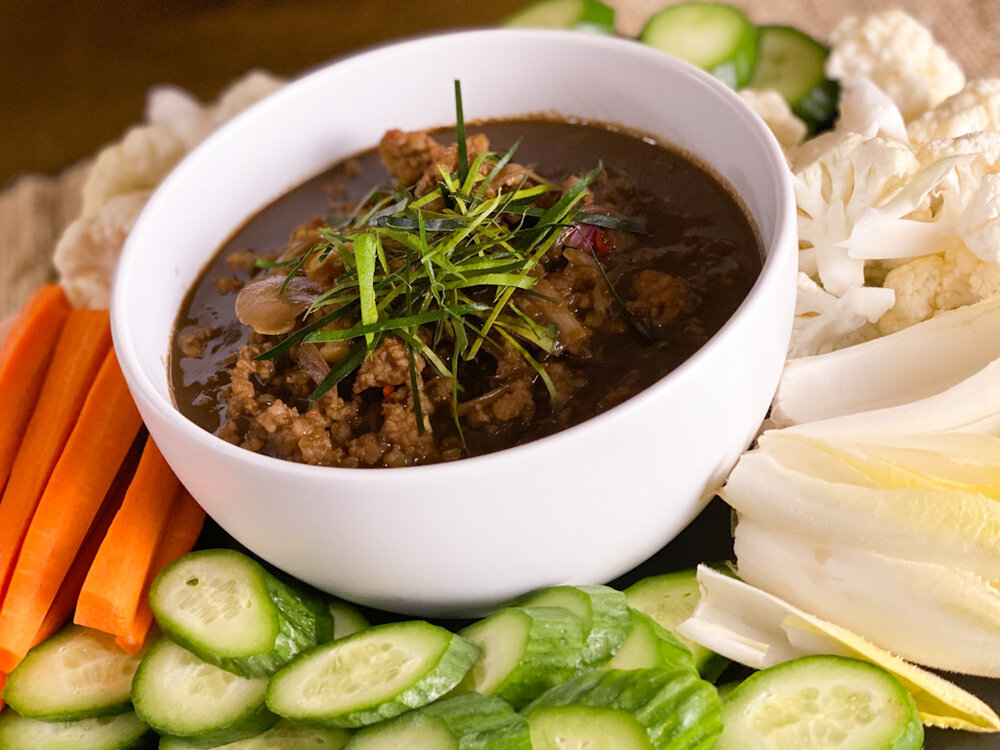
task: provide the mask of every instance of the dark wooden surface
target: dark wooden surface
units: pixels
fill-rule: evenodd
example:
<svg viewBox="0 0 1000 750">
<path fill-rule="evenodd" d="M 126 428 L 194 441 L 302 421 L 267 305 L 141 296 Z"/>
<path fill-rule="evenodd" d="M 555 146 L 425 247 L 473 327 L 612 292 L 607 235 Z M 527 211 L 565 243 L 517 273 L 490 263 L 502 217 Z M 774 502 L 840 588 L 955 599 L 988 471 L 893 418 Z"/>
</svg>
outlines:
<svg viewBox="0 0 1000 750">
<path fill-rule="evenodd" d="M 115 138 L 140 119 L 147 89 L 154 84 L 168 82 L 185 87 L 203 99 L 213 99 L 226 84 L 255 66 L 286 77 L 348 52 L 397 37 L 442 29 L 493 24 L 525 0 L 423 0 L 416 2 L 385 0 L 1 0 L 0 5 L 0 186 L 26 170 L 55 173 Z"/>
</svg>

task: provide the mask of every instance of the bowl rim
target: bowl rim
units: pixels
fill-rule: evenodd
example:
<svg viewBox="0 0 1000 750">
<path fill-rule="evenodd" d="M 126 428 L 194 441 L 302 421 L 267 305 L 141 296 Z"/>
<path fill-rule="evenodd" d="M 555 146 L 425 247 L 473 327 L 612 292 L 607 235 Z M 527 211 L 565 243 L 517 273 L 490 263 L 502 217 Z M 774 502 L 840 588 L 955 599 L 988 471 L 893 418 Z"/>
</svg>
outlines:
<svg viewBox="0 0 1000 750">
<path fill-rule="evenodd" d="M 607 422 L 639 408 L 694 372 L 722 346 L 729 333 L 777 282 L 793 246 L 786 236 L 796 233 L 792 180 L 781 147 L 762 119 L 728 86 L 701 69 L 661 51 L 622 37 L 569 30 L 514 28 L 483 28 L 414 35 L 379 43 L 306 69 L 278 90 L 255 103 L 218 128 L 180 160 L 153 193 L 127 237 L 113 278 L 110 311 L 113 338 L 117 357 L 131 389 L 138 389 L 146 405 L 187 439 L 223 456 L 266 470 L 277 470 L 299 476 L 331 479 L 336 475 L 342 479 L 373 475 L 371 471 L 358 468 L 309 465 L 249 451 L 208 432 L 184 416 L 169 397 L 165 399 L 147 376 L 131 343 L 125 307 L 126 295 L 120 292 L 139 253 L 131 237 L 140 235 L 159 202 L 157 197 L 183 178 L 193 161 L 191 157 L 211 148 L 215 142 L 227 137 L 230 127 L 264 107 L 280 107 L 282 98 L 294 95 L 298 84 L 342 64 L 408 46 L 417 47 L 448 39 L 464 37 L 534 37 L 552 41 L 573 39 L 576 44 L 606 46 L 648 58 L 652 63 L 673 68 L 674 74 L 691 78 L 727 103 L 774 167 L 768 174 L 776 205 L 771 245 L 762 247 L 764 254 L 761 270 L 749 291 L 723 325 L 695 352 L 650 386 L 608 410 L 555 433 L 512 447 L 454 461 L 398 467 L 373 473 L 383 481 L 409 482 L 419 476 L 475 469 L 491 464 L 514 461 L 543 442 L 547 447 L 601 427 Z M 759 226 L 737 191 L 705 160 L 687 153 L 724 184 L 739 202 L 759 236 Z M 275 200 L 311 177 L 304 176 L 291 186 L 284 187 Z M 248 219 L 265 207 L 259 206 L 248 215 Z"/>
</svg>

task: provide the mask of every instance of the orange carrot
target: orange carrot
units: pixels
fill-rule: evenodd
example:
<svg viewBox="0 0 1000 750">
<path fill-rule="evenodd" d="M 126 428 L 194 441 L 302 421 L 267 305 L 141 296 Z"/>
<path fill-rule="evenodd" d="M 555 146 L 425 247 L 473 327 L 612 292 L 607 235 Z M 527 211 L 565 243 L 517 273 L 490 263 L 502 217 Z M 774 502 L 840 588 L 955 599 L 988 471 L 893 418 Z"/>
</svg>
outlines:
<svg viewBox="0 0 1000 750">
<path fill-rule="evenodd" d="M 186 490 L 182 490 L 177 497 L 171 511 L 171 521 L 157 548 L 138 606 L 126 630 L 115 638 L 116 643 L 128 653 L 136 653 L 144 646 L 154 618 L 148 599 L 148 592 L 154 578 L 167 564 L 187 553 L 193 548 L 201 532 L 206 514 Z"/>
<path fill-rule="evenodd" d="M 41 385 L 40 395 L 30 401 L 33 411 L 0 503 L 0 600 L 1 602 L 26 532 L 46 484 L 72 430 L 98 370 L 110 350 L 111 338 L 107 311 L 75 310 L 69 313 L 51 359 L 51 366 Z M 18 399 L 9 399 L 12 404 Z"/>
<path fill-rule="evenodd" d="M 40 288 L 28 301 L 14 321 L 0 349 L 0 392 L 4 399 L 2 426 L 0 430 L 0 489 L 8 479 L 23 435 L 39 397 L 44 377 L 61 331 L 70 311 L 70 305 L 61 287 L 57 285 L 47 285 Z"/>
<path fill-rule="evenodd" d="M 0 671 L 9 673 L 27 652 L 76 556 L 85 537 L 141 425 L 141 419 L 132 400 L 114 353 L 111 349 L 96 377 L 72 432 L 39 502 L 20 551 L 0 613 Z"/>
<path fill-rule="evenodd" d="M 70 313 L 60 337 L 34 413 L 30 421 L 0 505 L 0 591 L 1 599 L 37 503 L 73 427 L 95 376 L 110 348 L 110 333 L 107 311 L 78 310 Z"/>
<path fill-rule="evenodd" d="M 67 575 L 59 589 L 34 640 L 33 646 L 50 637 L 60 630 L 73 613 L 80 592 L 88 572 L 113 521 L 121 506 L 140 459 L 143 441 L 136 439 L 106 495 L 100 510 L 94 520 Z"/>
<path fill-rule="evenodd" d="M 124 633 L 134 617 L 158 542 L 163 536 L 171 507 L 182 486 L 152 440 L 148 438 L 139 464 L 120 510 L 115 517 L 86 578 L 78 599 L 74 619 L 75 623 L 115 635 Z"/>
</svg>

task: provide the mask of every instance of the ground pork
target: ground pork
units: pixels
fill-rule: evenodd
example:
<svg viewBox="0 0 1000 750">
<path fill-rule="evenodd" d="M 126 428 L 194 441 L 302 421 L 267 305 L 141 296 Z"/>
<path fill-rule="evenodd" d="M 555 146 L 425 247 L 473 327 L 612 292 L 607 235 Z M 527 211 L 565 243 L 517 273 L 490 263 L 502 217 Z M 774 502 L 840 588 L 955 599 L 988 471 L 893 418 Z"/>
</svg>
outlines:
<svg viewBox="0 0 1000 750">
<path fill-rule="evenodd" d="M 403 341 L 397 337 L 391 337 L 383 341 L 361 365 L 353 387 L 355 394 L 372 387 L 398 386 L 409 382 L 409 357 L 407 349 Z M 421 355 L 414 353 L 414 362 L 417 373 L 422 372 L 425 363 Z"/>
<path fill-rule="evenodd" d="M 403 132 L 397 128 L 386 132 L 378 146 L 381 159 L 390 175 L 403 185 L 413 185 L 429 167 L 438 160 L 445 148 L 431 137 L 426 131 Z"/>
<path fill-rule="evenodd" d="M 218 330 L 215 326 L 202 326 L 192 329 L 186 329 L 178 334 L 177 341 L 183 355 L 187 357 L 200 358 L 206 350 L 207 342 L 217 334 Z"/>
<path fill-rule="evenodd" d="M 243 415 L 256 416 L 262 411 L 263 406 L 259 400 L 255 381 L 263 383 L 271 379 L 275 373 L 275 364 L 270 360 L 257 360 L 253 358 L 261 353 L 261 347 L 246 344 L 241 350 L 237 361 L 230 371 L 231 384 L 227 407 L 227 413 L 230 419 L 235 419 Z"/>
<path fill-rule="evenodd" d="M 636 274 L 632 286 L 632 298 L 626 304 L 629 310 L 655 326 L 666 326 L 683 313 L 691 310 L 692 303 L 691 293 L 683 279 L 658 271 L 647 269 Z"/>
</svg>

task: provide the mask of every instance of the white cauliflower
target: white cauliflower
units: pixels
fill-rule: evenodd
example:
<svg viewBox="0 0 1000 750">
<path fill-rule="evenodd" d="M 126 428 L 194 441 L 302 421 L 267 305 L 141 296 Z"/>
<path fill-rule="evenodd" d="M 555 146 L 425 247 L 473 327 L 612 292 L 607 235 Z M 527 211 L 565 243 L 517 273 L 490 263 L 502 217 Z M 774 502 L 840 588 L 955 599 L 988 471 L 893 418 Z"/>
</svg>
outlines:
<svg viewBox="0 0 1000 750">
<path fill-rule="evenodd" d="M 982 260 L 995 264 L 1000 262 L 1000 131 L 979 131 L 952 138 L 935 139 L 923 145 L 917 152 L 917 159 L 923 163 L 957 156 L 962 158 L 957 162 L 955 170 L 938 185 L 932 197 L 932 205 L 938 222 L 963 239 L 969 249 Z"/>
<path fill-rule="evenodd" d="M 983 263 L 976 267 L 970 276 L 969 285 L 972 293 L 981 299 L 989 298 L 995 296 L 1000 295 L 1000 264 L 992 263 Z"/>
<path fill-rule="evenodd" d="M 921 116 L 908 124 L 908 135 L 912 144 L 919 145 L 935 139 L 956 137 L 980 131 L 1000 131 L 1000 79 L 982 79 L 969 82 L 960 91 L 949 97 Z"/>
<path fill-rule="evenodd" d="M 793 113 L 784 97 L 778 92 L 774 90 L 762 90 L 744 89 L 738 92 L 741 97 L 765 123 L 774 135 L 781 147 L 785 149 L 799 145 L 806 136 L 808 129 L 805 123 Z"/>
<path fill-rule="evenodd" d="M 867 76 L 896 103 L 905 120 L 910 121 L 961 89 L 965 83 L 965 77 L 961 69 L 944 48 L 936 43 L 930 31 L 901 9 L 892 9 L 862 17 L 851 16 L 842 20 L 830 34 L 831 52 L 826 64 L 826 72 L 829 77 L 840 80 L 850 76 Z"/>
<path fill-rule="evenodd" d="M 840 79 L 841 89 L 838 105 L 839 116 L 836 126 L 836 130 L 857 133 L 867 138 L 878 136 L 904 142 L 908 140 L 905 122 L 901 113 L 893 100 L 868 77 L 851 75 Z"/>
<path fill-rule="evenodd" d="M 1000 263 L 1000 174 L 994 173 L 984 177 L 978 188 L 965 206 L 957 225 L 958 234 L 962 237 L 969 249 L 981 259 L 994 264 Z"/>
<path fill-rule="evenodd" d="M 146 120 L 151 123 L 164 126 L 185 143 L 187 149 L 192 149 L 218 127 L 254 103 L 282 87 L 285 81 L 265 71 L 255 70 L 240 78 L 224 90 L 214 105 L 204 106 L 188 92 L 176 86 L 164 85 L 152 89 L 147 99 Z"/>
<path fill-rule="evenodd" d="M 798 277 L 795 316 L 788 356 L 794 358 L 824 353 L 866 340 L 879 334 L 873 325 L 893 306 L 895 292 L 891 289 L 872 287 L 854 287 L 841 297 L 830 294 L 804 273 L 800 272 Z"/>
<path fill-rule="evenodd" d="M 74 305 L 81 307 L 108 307 L 112 274 L 124 242 L 151 192 L 187 152 L 227 120 L 251 104 L 282 85 L 280 80 L 261 72 L 252 72 L 229 87 L 214 105 L 203 106 L 193 96 L 175 87 L 162 87 L 152 92 L 147 108 L 147 124 L 130 128 L 121 141 L 105 148 L 98 156 L 83 186 L 83 215 L 67 227 L 57 245 L 54 260 L 62 284 Z"/>
<path fill-rule="evenodd" d="M 864 259 L 851 257 L 846 244 L 855 230 L 855 224 L 863 219 L 868 209 L 880 205 L 897 193 L 916 173 L 919 165 L 911 150 L 904 143 L 880 138 L 866 139 L 858 134 L 847 134 L 825 153 L 792 177 L 799 215 L 800 269 L 811 275 L 817 275 L 823 287 L 834 296 L 841 297 L 849 290 L 864 285 Z"/>
<path fill-rule="evenodd" d="M 105 203 L 116 196 L 154 188 L 185 154 L 187 150 L 184 143 L 165 127 L 158 125 L 141 125 L 129 129 L 122 140 L 105 148 L 99 153 L 83 187 L 83 216 L 94 216 Z"/>
<path fill-rule="evenodd" d="M 972 275 L 984 264 L 969 251 L 960 239 L 954 239 L 942 253 L 917 258 L 888 271 L 883 287 L 895 291 L 895 305 L 878 320 L 878 328 L 882 334 L 892 333 L 929 318 L 937 313 L 977 302 L 985 296 L 973 290 L 971 284 Z"/>
<path fill-rule="evenodd" d="M 105 308 L 109 307 L 111 278 L 123 245 L 149 195 L 149 191 L 135 191 L 112 197 L 94 213 L 82 215 L 69 225 L 58 241 L 54 254 L 53 261 L 67 295 L 73 305 L 82 308 Z"/>
</svg>

